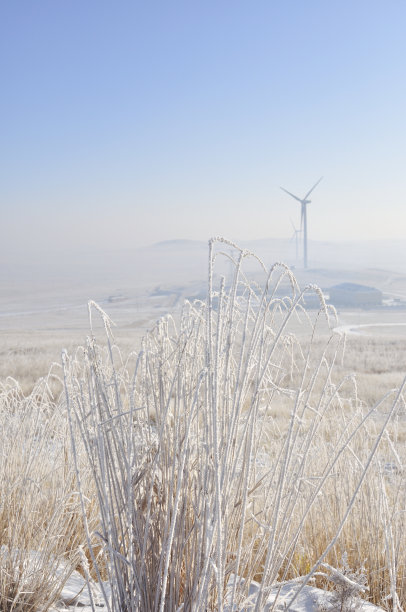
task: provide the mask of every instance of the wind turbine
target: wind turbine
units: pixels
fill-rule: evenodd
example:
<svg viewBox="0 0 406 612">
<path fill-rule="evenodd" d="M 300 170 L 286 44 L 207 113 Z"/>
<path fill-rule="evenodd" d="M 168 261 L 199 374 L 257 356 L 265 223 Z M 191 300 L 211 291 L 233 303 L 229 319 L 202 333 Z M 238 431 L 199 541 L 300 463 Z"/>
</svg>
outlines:
<svg viewBox="0 0 406 612">
<path fill-rule="evenodd" d="M 298 246 L 300 234 L 302 233 L 302 229 L 298 230 L 295 226 L 291 218 L 290 217 L 290 221 L 293 228 L 293 233 L 291 239 L 291 241 L 295 240 L 296 252 L 296 257 L 295 261 L 297 266 L 298 260 Z"/>
<path fill-rule="evenodd" d="M 323 177 L 321 177 L 315 184 L 306 194 L 302 199 L 298 197 L 282 187 L 280 188 L 284 191 L 289 195 L 301 203 L 301 231 L 303 227 L 304 259 L 304 268 L 307 268 L 307 205 L 312 201 L 307 199 L 309 196 L 320 182 Z"/>
</svg>

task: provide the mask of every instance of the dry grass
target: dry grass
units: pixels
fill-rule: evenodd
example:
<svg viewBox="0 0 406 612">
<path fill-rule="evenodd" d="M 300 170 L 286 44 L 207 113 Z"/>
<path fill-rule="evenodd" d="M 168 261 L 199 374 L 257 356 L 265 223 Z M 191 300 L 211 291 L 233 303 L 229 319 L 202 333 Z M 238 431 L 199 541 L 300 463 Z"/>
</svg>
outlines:
<svg viewBox="0 0 406 612">
<path fill-rule="evenodd" d="M 57 406 L 51 394 L 46 380 L 39 381 L 29 396 L 24 396 L 20 388 L 11 380 L 0 387 L 0 483 L 0 608 L 2 612 L 47 610 L 57 597 L 68 575 L 79 563 L 78 548 L 84 541 L 81 510 L 70 447 L 66 412 L 61 405 Z M 87 472 L 82 468 L 84 477 Z"/>
<path fill-rule="evenodd" d="M 49 390 L 56 399 L 63 390 L 63 385 L 61 361 L 61 352 L 64 347 L 70 354 L 74 354 L 78 346 L 83 345 L 88 329 L 78 330 L 60 330 L 24 331 L 0 331 L 0 381 L 4 381 L 11 377 L 16 381 L 23 394 L 27 396 L 31 394 L 39 379 L 47 378 Z M 139 332 L 133 328 L 117 329 L 116 338 L 120 344 L 121 350 L 131 352 L 137 344 Z M 101 328 L 100 333 L 94 332 L 102 342 L 105 329 Z M 53 364 L 51 374 L 50 369 L 52 363 Z"/>
<path fill-rule="evenodd" d="M 80 429 L 96 484 L 101 522 L 99 536 L 105 547 L 108 577 L 113 588 L 111 610 L 223 609 L 228 606 L 247 607 L 247 586 L 254 577 L 261 580 L 261 586 L 255 608 L 261 610 L 269 590 L 281 580 L 304 573 L 309 581 L 323 560 L 337 563 L 345 547 L 351 562 L 370 561 L 367 567 L 373 600 L 381 603 L 388 596 L 404 602 L 403 584 L 404 554 L 400 539 L 403 517 L 398 511 L 402 502 L 396 491 L 403 491 L 403 480 L 394 491 L 388 487 L 382 461 L 390 462 L 395 444 L 385 437 L 388 425 L 404 407 L 403 395 L 388 400 L 388 406 L 367 411 L 351 378 L 341 384 L 334 380 L 334 365 L 341 357 L 341 339 L 332 335 L 323 343 L 314 341 L 319 326 L 325 334 L 327 310 L 323 303 L 318 317 L 308 317 L 289 271 L 277 265 L 261 288 L 249 285 L 245 280 L 242 265 L 247 254 L 240 252 L 233 283 L 227 290 L 221 280 L 215 289 L 213 267 L 218 256 L 211 250 L 208 302 L 186 305 L 178 329 L 170 318 L 162 320 L 144 341 L 133 375 L 114 353 L 107 316 L 102 313 L 109 338 L 107 356 L 90 340 L 82 363 L 65 358 L 65 383 L 72 425 Z M 276 293 L 281 277 L 292 281 L 292 296 L 281 301 Z M 301 343 L 290 330 L 299 320 L 302 333 Z M 374 532 L 375 541 L 368 534 L 384 516 L 384 526 Z M 232 575 L 246 579 L 234 581 L 231 592 L 226 588 Z M 278 417 L 282 404 L 284 417 Z"/>
</svg>

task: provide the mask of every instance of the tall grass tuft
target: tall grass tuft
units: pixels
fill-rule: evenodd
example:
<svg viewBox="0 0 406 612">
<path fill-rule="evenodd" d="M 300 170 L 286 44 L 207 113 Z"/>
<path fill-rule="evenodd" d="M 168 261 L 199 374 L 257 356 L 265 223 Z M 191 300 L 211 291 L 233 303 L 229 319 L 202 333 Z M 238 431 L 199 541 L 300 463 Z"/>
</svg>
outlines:
<svg viewBox="0 0 406 612">
<path fill-rule="evenodd" d="M 328 331 L 333 313 L 315 286 L 300 290 L 292 273 L 284 264 L 275 264 L 268 273 L 258 259 L 258 266 L 264 276 L 262 283 L 248 282 L 244 267 L 251 254 L 220 238 L 210 242 L 207 300 L 185 303 L 179 321 L 165 316 L 146 336 L 131 371 L 115 350 L 108 317 L 101 311 L 108 337 L 105 351 L 90 336 L 82 362 L 64 357 L 65 387 L 78 480 L 81 485 L 78 431 L 91 467 L 101 526 L 94 532 L 87 528 L 88 552 L 103 590 L 108 579 L 112 594 L 104 598 L 111 611 L 150 611 L 263 609 L 271 590 L 290 577 L 301 575 L 305 584 L 325 561 L 336 562 L 348 548 L 348 559 L 366 562 L 359 555 L 368 548 L 368 516 L 385 517 L 379 534 L 381 574 L 375 601 L 391 598 L 394 608 L 404 601 L 405 585 L 397 582 L 404 569 L 404 550 L 398 530 L 403 523 L 394 510 L 403 504 L 404 486 L 386 481 L 382 458 L 392 443 L 387 428 L 404 406 L 403 387 L 393 399 L 384 415 L 378 406 L 366 411 L 357 396 L 356 385 L 350 376 L 342 381 L 334 381 L 334 366 L 342 351 L 342 339 Z M 320 307 L 317 313 L 306 312 L 303 299 L 308 291 L 319 293 Z M 223 258 L 231 259 L 234 272 L 228 283 L 215 272 Z M 254 578 L 261 584 L 254 602 L 249 599 L 249 585 Z M 367 579 L 373 584 L 377 568 L 371 566 Z M 101 565 L 96 557 L 101 545 L 106 554 Z M 87 492 L 80 486 L 81 497 L 84 501 Z M 300 328 L 300 338 L 292 332 Z"/>
<path fill-rule="evenodd" d="M 269 271 L 257 260 L 263 281 L 249 283 L 244 264 L 254 259 L 251 254 L 220 238 L 210 242 L 207 300 L 185 303 L 179 321 L 165 316 L 146 336 L 132 366 L 123 362 L 114 344 L 108 317 L 98 308 L 106 326 L 107 344 L 104 350 L 90 336 L 82 360 L 64 355 L 65 388 L 74 459 L 84 517 L 89 558 L 111 611 L 263 610 L 267 597 L 285 580 L 302 574 L 304 585 L 324 563 L 334 564 L 347 549 L 350 563 L 367 549 L 368 518 L 375 512 L 385 518 L 379 537 L 380 561 L 386 568 L 379 582 L 376 602 L 390 597 L 392 609 L 405 604 L 405 584 L 399 585 L 405 558 L 399 531 L 403 520 L 395 515 L 403 502 L 404 488 L 387 480 L 382 461 L 393 455 L 394 445 L 388 427 L 404 410 L 403 386 L 390 402 L 384 415 L 378 405 L 367 411 L 359 400 L 352 376 L 336 382 L 333 366 L 342 356 L 342 339 L 328 330 L 335 312 L 326 305 L 320 291 L 313 286 L 301 291 L 291 271 L 282 264 L 275 264 Z M 91 529 L 86 516 L 88 493 L 83 475 L 83 449 L 90 465 L 99 515 L 99 528 Z M 309 291 L 319 294 L 320 309 L 307 313 L 303 300 Z M 233 264 L 232 278 L 227 281 L 216 273 L 225 257 Z M 254 578 L 261 584 L 254 600 L 249 599 L 249 585 Z M 375 569 L 366 567 L 368 581 L 372 583 Z M 357 554 L 348 547 L 361 547 Z"/>
<path fill-rule="evenodd" d="M 0 608 L 2 612 L 47 610 L 57 598 L 64 583 L 77 563 L 77 546 L 83 539 L 83 533 L 80 506 L 70 449 L 66 412 L 56 406 L 46 379 L 39 381 L 29 396 L 25 396 L 16 382 L 10 379 L 0 386 Z"/>
</svg>

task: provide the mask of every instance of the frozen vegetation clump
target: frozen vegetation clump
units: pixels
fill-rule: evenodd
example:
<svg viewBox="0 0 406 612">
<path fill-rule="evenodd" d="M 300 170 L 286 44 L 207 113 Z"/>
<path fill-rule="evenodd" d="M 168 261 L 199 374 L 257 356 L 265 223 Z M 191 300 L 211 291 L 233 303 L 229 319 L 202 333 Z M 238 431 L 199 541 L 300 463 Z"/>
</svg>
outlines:
<svg viewBox="0 0 406 612">
<path fill-rule="evenodd" d="M 49 389 L 49 379 L 38 381 L 29 397 L 25 397 L 16 381 L 9 379 L 0 385 L 0 611 L 5 612 L 34 612 L 47 609 L 57 599 L 62 587 L 78 561 L 78 547 L 84 538 L 80 504 L 75 476 L 73 459 L 70 450 L 67 414 L 63 409 L 56 406 Z M 86 467 L 81 463 L 84 479 Z M 89 519 L 92 526 L 91 514 L 89 510 Z"/>
<path fill-rule="evenodd" d="M 331 566 L 327 563 L 320 564 L 328 573 L 318 571 L 318 575 L 326 577 L 333 586 L 333 593 L 324 595 L 319 602 L 319 608 L 320 612 L 336 611 L 337 612 L 358 612 L 363 610 L 364 602 L 359 598 L 368 591 L 367 580 L 364 567 L 358 568 L 354 571 L 349 566 L 347 553 L 343 553 L 341 566 L 337 569 Z"/>
<path fill-rule="evenodd" d="M 302 293 L 288 267 L 276 263 L 268 273 L 258 259 L 262 282 L 249 282 L 243 265 L 254 256 L 221 239 L 210 240 L 207 300 L 185 304 L 179 320 L 164 317 L 144 339 L 141 351 L 134 356 L 134 365 L 124 364 L 114 346 L 108 317 L 102 312 L 108 339 L 106 355 L 90 337 L 81 363 L 64 356 L 66 396 L 75 452 L 79 432 L 93 474 L 100 519 L 99 530 L 87 533 L 89 553 L 101 584 L 107 579 L 113 588 L 108 605 L 115 611 L 149 610 L 153 611 L 263 609 L 270 592 L 281 581 L 300 575 L 309 581 L 320 566 L 339 551 L 340 540 L 350 537 L 344 531 L 359 500 L 369 473 L 373 472 L 378 449 L 388 425 L 404 399 L 399 390 L 380 424 L 374 419 L 376 407 L 366 410 L 358 399 L 356 385 L 350 376 L 341 381 L 334 380 L 334 366 L 342 351 L 341 338 L 331 333 L 328 323 L 335 314 L 324 302 L 321 292 L 314 286 L 303 290 L 319 293 L 320 309 L 312 314 L 305 311 Z M 227 282 L 220 274 L 224 257 L 231 262 L 234 272 Z M 261 583 L 254 603 L 249 598 L 249 585 L 254 579 Z M 99 563 L 92 542 L 104 553 Z"/>
</svg>

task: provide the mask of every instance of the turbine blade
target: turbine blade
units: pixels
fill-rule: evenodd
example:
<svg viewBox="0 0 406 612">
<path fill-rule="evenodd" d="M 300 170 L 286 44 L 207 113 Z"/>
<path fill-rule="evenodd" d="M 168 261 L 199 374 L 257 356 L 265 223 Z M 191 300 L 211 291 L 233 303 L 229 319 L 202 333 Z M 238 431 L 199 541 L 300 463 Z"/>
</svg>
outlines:
<svg viewBox="0 0 406 612">
<path fill-rule="evenodd" d="M 283 187 L 279 187 L 288 194 L 295 199 L 300 202 L 302 202 L 302 200 L 298 197 L 293 194 L 284 188 Z"/>
<path fill-rule="evenodd" d="M 305 205 L 302 204 L 301 211 L 301 216 L 300 231 L 302 234 L 303 228 L 303 226 Z"/>
<path fill-rule="evenodd" d="M 322 180 L 323 176 L 322 176 L 309 191 L 304 197 L 303 200 L 306 200 L 308 197 L 320 182 Z"/>
</svg>

